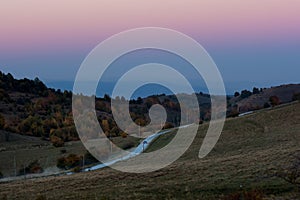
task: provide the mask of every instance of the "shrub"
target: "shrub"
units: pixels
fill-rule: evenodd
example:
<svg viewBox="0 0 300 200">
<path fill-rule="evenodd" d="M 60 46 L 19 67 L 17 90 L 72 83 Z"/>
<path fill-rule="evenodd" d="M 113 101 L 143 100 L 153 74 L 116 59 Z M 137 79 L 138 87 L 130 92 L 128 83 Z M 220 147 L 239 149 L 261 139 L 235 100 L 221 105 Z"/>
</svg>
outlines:
<svg viewBox="0 0 300 200">
<path fill-rule="evenodd" d="M 56 166 L 61 169 L 65 169 L 65 164 L 66 166 L 65 161 L 65 157 L 62 157 L 57 159 L 57 163 Z"/>
<path fill-rule="evenodd" d="M 27 166 L 22 167 L 24 168 L 19 169 L 19 171 L 18 175 L 33 174 L 38 173 L 42 173 L 43 171 L 43 169 L 40 164 L 37 160 L 36 160 L 32 162 Z"/>
<path fill-rule="evenodd" d="M 26 134 L 34 136 L 42 136 L 43 134 L 43 130 L 41 121 L 40 117 L 36 116 L 29 116 L 20 123 L 17 128 L 19 133 L 24 134 Z"/>
<path fill-rule="evenodd" d="M 81 172 L 82 168 L 79 166 L 77 166 L 73 168 L 72 171 L 72 172 L 76 173 Z"/>
<path fill-rule="evenodd" d="M 82 156 L 80 156 L 73 154 L 71 154 L 66 157 L 62 157 L 57 160 L 57 167 L 61 169 L 70 169 L 81 165 L 82 163 Z"/>
<path fill-rule="evenodd" d="M 167 129 L 174 128 L 174 125 L 172 123 L 166 122 L 162 129 L 165 130 L 163 129 Z"/>
<path fill-rule="evenodd" d="M 64 145 L 64 141 L 60 138 L 56 136 L 51 136 L 50 140 L 54 147 L 63 147 Z"/>
<path fill-rule="evenodd" d="M 273 107 L 274 107 L 280 104 L 280 99 L 276 96 L 271 96 L 269 99 L 270 102 Z"/>
<path fill-rule="evenodd" d="M 98 163 L 99 161 L 89 152 L 87 152 L 84 156 L 84 161 L 85 165 L 89 165 L 94 163 Z"/>
<path fill-rule="evenodd" d="M 128 134 L 124 132 L 120 132 L 122 133 L 120 134 L 122 138 L 125 138 L 129 135 Z"/>
</svg>

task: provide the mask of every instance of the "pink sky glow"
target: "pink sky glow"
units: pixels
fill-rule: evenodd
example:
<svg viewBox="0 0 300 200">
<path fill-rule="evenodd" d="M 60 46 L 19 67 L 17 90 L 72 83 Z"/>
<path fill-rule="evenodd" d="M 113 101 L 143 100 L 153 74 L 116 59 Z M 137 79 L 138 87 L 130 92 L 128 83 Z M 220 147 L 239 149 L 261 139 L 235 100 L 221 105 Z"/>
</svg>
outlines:
<svg viewBox="0 0 300 200">
<path fill-rule="evenodd" d="M 300 0 L 253 0 L 249 1 L 231 0 L 222 1 L 218 0 L 201 1 L 193 0 L 153 0 L 149 1 L 143 0 L 126 0 L 92 1 L 57 0 L 47 1 L 25 0 L 21 1 L 13 0 L 5 0 L 0 2 L 0 52 L 48 51 L 67 50 L 77 48 L 90 48 L 111 35 L 127 29 L 146 26 L 155 26 L 175 29 L 191 36 L 198 40 L 214 44 L 249 42 L 274 42 L 282 40 L 287 41 L 293 41 L 300 38 L 300 20 L 299 16 Z"/>
</svg>

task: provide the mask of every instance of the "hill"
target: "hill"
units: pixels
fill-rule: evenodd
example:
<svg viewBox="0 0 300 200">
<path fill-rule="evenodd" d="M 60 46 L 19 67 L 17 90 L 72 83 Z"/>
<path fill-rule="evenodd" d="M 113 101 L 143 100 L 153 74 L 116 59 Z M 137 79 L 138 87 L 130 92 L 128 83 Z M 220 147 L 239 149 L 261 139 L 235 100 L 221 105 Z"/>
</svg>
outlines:
<svg viewBox="0 0 300 200">
<path fill-rule="evenodd" d="M 66 142 L 79 140 L 77 132 L 73 121 L 72 108 L 72 92 L 51 89 L 46 87 L 44 83 L 37 78 L 30 80 L 25 78 L 18 80 L 11 75 L 0 72 L 0 119 L 3 117 L 6 122 L 0 123 L 0 128 L 10 132 L 25 135 L 39 137 L 60 145 Z M 296 85 L 286 85 L 264 89 L 253 89 L 253 92 L 245 90 L 235 97 L 228 97 L 228 117 L 237 115 L 244 112 L 261 109 L 271 104 L 270 97 L 274 96 L 278 97 L 278 103 L 287 103 L 300 98 L 300 84 Z M 155 95 L 144 98 L 133 99 L 129 101 L 130 107 L 130 116 L 135 123 L 144 126 L 150 123 L 149 113 L 149 108 L 155 104 L 160 104 L 167 110 L 167 122 L 162 126 L 165 128 L 175 127 L 179 126 L 181 119 L 181 108 L 175 95 L 168 95 L 162 94 L 160 95 Z M 103 98 L 95 97 L 95 106 L 98 120 L 106 135 L 111 137 L 126 136 L 126 131 L 120 130 L 115 121 L 112 115 L 111 104 L 111 97 L 106 94 Z M 200 92 L 196 94 L 201 112 L 198 120 L 201 122 L 210 120 L 210 116 L 211 98 L 217 98 L 217 96 L 211 96 Z M 188 99 L 190 95 L 184 94 L 180 94 L 183 98 Z M 194 112 L 194 108 L 187 108 L 189 113 Z M 122 99 L 122 97 L 116 97 L 115 100 Z M 9 137 L 3 138 L 8 141 Z M 75 102 L 79 104 L 83 102 Z"/>
<path fill-rule="evenodd" d="M 47 140 L 60 143 L 79 140 L 77 132 L 73 121 L 72 108 L 72 92 L 51 89 L 46 87 L 44 83 L 37 78 L 30 80 L 25 78 L 18 80 L 14 78 L 11 74 L 5 74 L 0 71 L 0 118 L 4 117 L 4 121 L 0 128 L 8 132 L 31 136 L 40 137 Z M 142 126 L 147 125 L 150 121 L 148 113 L 150 107 L 154 104 L 160 104 L 166 108 L 167 112 L 167 122 L 164 126 L 167 128 L 178 126 L 180 121 L 180 107 L 175 95 L 162 95 L 155 95 L 144 98 L 133 99 L 129 101 L 130 107 L 130 114 L 133 121 Z M 95 106 L 97 113 L 98 120 L 104 131 L 108 136 L 115 137 L 127 135 L 123 131 L 119 129 L 112 116 L 111 106 L 111 97 L 106 95 L 102 98 L 95 98 Z M 199 93 L 197 95 L 203 118 L 200 120 L 209 120 L 210 96 L 205 94 Z M 9 134 L 6 135 L 9 136 L 0 139 L 10 140 Z M 122 97 L 116 97 L 115 99 L 122 99 Z M 79 104 L 83 102 L 75 102 Z"/>
<path fill-rule="evenodd" d="M 240 93 L 242 94 L 237 95 L 229 100 L 229 104 L 231 108 L 236 107 L 238 108 L 239 113 L 242 113 L 250 111 L 257 110 L 271 106 L 270 97 L 274 97 L 278 98 L 276 103 L 278 104 L 282 104 L 291 102 L 295 100 L 299 100 L 300 88 L 300 84 L 286 84 L 288 85 L 283 85 L 269 88 L 265 88 L 257 89 L 259 88 L 254 88 L 252 92 L 245 90 Z"/>
<path fill-rule="evenodd" d="M 81 173 L 69 176 L 49 177 L 26 181 L 19 181 L 7 183 L 1 183 L 0 197 L 30 199 L 38 198 L 55 199 L 241 199 L 240 195 L 247 195 L 249 199 L 299 199 L 299 194 L 296 187 L 277 177 L 271 176 L 272 172 L 289 165 L 292 157 L 300 154 L 300 102 L 264 110 L 242 117 L 227 119 L 220 139 L 211 153 L 203 159 L 198 159 L 198 151 L 208 126 L 206 123 L 200 126 L 196 139 L 188 150 L 179 160 L 167 167 L 152 173 L 140 174 L 130 174 L 115 171 L 109 168 L 91 172 Z M 147 151 L 151 151 L 162 147 L 172 138 L 174 133 L 169 133 L 158 138 Z"/>
</svg>

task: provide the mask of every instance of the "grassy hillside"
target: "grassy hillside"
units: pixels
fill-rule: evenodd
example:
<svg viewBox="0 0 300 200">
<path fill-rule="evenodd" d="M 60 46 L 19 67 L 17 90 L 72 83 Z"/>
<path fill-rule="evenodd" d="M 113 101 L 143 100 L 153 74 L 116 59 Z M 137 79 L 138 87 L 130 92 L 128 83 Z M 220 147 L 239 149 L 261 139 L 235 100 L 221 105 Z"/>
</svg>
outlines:
<svg viewBox="0 0 300 200">
<path fill-rule="evenodd" d="M 46 175 L 53 173 L 58 173 L 63 171 L 56 167 L 58 159 L 69 155 L 74 154 L 80 156 L 86 155 L 87 151 L 81 142 L 82 141 L 74 141 L 65 143 L 64 147 L 55 147 L 50 143 L 41 139 L 42 138 L 26 136 L 13 133 L 9 133 L 10 135 L 10 142 L 5 142 L 4 140 L 0 141 L 0 171 L 5 178 L 10 177 L 14 178 L 17 171 L 17 175 L 24 165 L 27 166 L 31 163 L 37 160 L 40 164 L 43 169 L 44 169 L 44 173 L 39 175 Z M 125 138 L 119 137 L 115 137 L 111 139 L 113 143 L 120 147 L 124 149 L 128 149 L 138 145 L 141 139 L 130 137 Z M 6 131 L 0 131 L 0 139 L 4 137 Z M 40 174 L 33 175 L 36 176 Z M 27 175 L 28 177 L 32 175 Z"/>
<path fill-rule="evenodd" d="M 297 99 L 299 100 L 300 88 L 300 84 L 287 84 L 289 85 L 284 85 L 268 88 L 262 88 L 259 90 L 258 88 L 254 89 L 253 90 L 252 95 L 251 92 L 246 90 L 242 91 L 240 95 L 234 97 L 229 100 L 229 105 L 232 106 L 237 106 L 240 113 L 245 112 L 253 110 L 257 110 L 266 107 L 271 106 L 270 97 L 275 96 L 278 98 L 278 102 L 279 104 L 283 103 L 287 103 Z"/>
<path fill-rule="evenodd" d="M 264 199 L 299 199 L 299 194 L 294 186 L 289 184 L 278 178 L 269 176 L 270 172 L 288 164 L 291 157 L 296 154 L 300 154 L 300 103 L 295 103 L 290 105 L 262 111 L 242 117 L 227 120 L 221 138 L 212 152 L 203 159 L 197 159 L 198 152 L 208 124 L 202 125 L 194 142 L 189 149 L 178 161 L 167 167 L 155 172 L 143 174 L 130 174 L 115 171 L 109 168 L 91 172 L 77 174 L 70 176 L 51 177 L 5 183 L 1 183 L 0 197 L 6 197 L 10 199 L 34 199 L 38 197 L 48 199 L 235 199 L 242 190 L 258 197 L 262 194 Z M 162 147 L 172 136 L 172 132 L 157 139 L 147 151 Z"/>
</svg>

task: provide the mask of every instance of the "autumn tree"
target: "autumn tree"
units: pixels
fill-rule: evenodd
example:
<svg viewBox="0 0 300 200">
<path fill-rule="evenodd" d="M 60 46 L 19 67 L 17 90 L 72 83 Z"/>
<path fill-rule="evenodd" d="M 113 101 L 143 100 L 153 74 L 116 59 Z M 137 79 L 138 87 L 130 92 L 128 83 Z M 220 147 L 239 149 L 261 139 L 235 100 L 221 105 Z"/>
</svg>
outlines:
<svg viewBox="0 0 300 200">
<path fill-rule="evenodd" d="M 269 99 L 270 103 L 271 103 L 272 107 L 274 107 L 280 104 L 280 101 L 279 97 L 278 97 L 274 95 L 275 96 L 271 96 Z"/>
<path fill-rule="evenodd" d="M 167 129 L 174 128 L 174 125 L 172 123 L 168 122 L 166 122 L 163 127 L 162 129 L 165 130 L 163 129 Z"/>
<path fill-rule="evenodd" d="M 42 173 L 44 171 L 41 165 L 38 161 L 39 160 L 36 160 L 32 162 L 27 166 L 23 165 L 23 166 L 19 171 L 18 175 L 34 174 L 38 173 Z"/>
<path fill-rule="evenodd" d="M 50 117 L 46 119 L 42 122 L 42 125 L 46 136 L 49 135 L 51 129 L 57 129 L 58 127 L 58 125 L 55 119 L 56 118 Z"/>
<path fill-rule="evenodd" d="M 61 140 L 61 138 L 54 135 L 53 134 L 50 138 L 50 140 L 54 147 L 63 147 L 64 146 L 64 142 L 62 138 Z"/>
<path fill-rule="evenodd" d="M 140 126 L 145 126 L 146 124 L 146 123 L 145 119 L 141 118 L 139 118 L 135 120 L 135 123 Z"/>
<path fill-rule="evenodd" d="M 57 164 L 56 166 L 61 169 L 69 169 L 79 166 L 83 165 L 82 164 L 82 156 L 74 154 L 71 154 L 65 157 L 62 157 L 57 160 Z"/>
<path fill-rule="evenodd" d="M 40 136 L 44 135 L 44 132 L 41 120 L 38 116 L 30 116 L 24 120 L 19 124 L 17 128 L 20 133 L 24 133 L 30 135 L 36 136 Z"/>
<path fill-rule="evenodd" d="M 102 111 L 103 112 L 109 112 L 109 109 L 106 103 L 106 102 L 99 100 L 97 100 L 95 104 L 96 110 Z"/>
<path fill-rule="evenodd" d="M 110 128 L 108 120 L 104 119 L 106 120 L 102 120 L 102 123 L 101 123 L 103 131 L 104 131 L 107 136 L 110 130 Z"/>
</svg>

